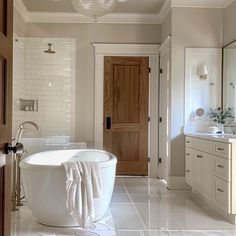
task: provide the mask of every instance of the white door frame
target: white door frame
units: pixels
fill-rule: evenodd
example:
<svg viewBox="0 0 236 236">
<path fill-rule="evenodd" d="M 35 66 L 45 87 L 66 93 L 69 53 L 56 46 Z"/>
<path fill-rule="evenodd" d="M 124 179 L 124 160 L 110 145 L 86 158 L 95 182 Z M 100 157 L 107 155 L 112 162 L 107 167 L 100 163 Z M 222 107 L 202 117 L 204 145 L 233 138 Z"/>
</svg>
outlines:
<svg viewBox="0 0 236 236">
<path fill-rule="evenodd" d="M 164 144 L 164 146 L 167 150 L 166 149 L 167 156 L 163 157 L 161 151 L 161 149 L 159 149 L 159 155 L 162 159 L 162 163 L 159 163 L 159 177 L 162 178 L 168 183 L 169 177 L 169 169 L 170 149 L 170 138 L 169 134 L 163 134 L 168 136 L 166 137 L 167 144 L 167 148 Z M 159 49 L 160 59 L 159 57 L 160 62 L 160 66 L 164 66 L 162 64 L 162 59 L 166 57 L 168 62 L 170 59 L 170 47 L 171 39 L 169 35 L 166 40 L 162 43 Z M 170 89 L 170 67 L 167 69 L 169 69 L 166 73 L 167 77 L 163 79 L 166 80 L 167 85 L 166 89 L 168 89 L 165 91 L 168 95 L 168 90 L 171 90 Z M 167 130 L 170 130 L 170 121 L 169 123 L 170 118 L 170 114 L 166 116 L 167 120 L 166 122 Z M 167 102 L 166 100 L 167 104 L 166 110 L 170 108 L 170 97 L 168 97 Z M 163 90 L 161 82 L 163 78 L 162 79 L 160 75 L 160 80 L 159 87 L 160 85 L 160 90 Z M 162 116 L 162 111 L 159 110 L 159 115 Z M 159 127 L 159 132 L 161 132 L 161 124 Z M 161 141 L 159 138 L 159 148 L 161 144 Z M 159 102 L 161 102 L 161 97 L 159 97 Z M 161 106 L 158 108 L 161 109 Z M 158 95 L 161 96 L 161 95 L 162 94 Z"/>
<path fill-rule="evenodd" d="M 103 100 L 104 78 L 104 56 L 145 56 L 149 57 L 149 65 L 151 69 L 150 77 L 149 90 L 150 91 L 149 98 L 149 113 L 150 119 L 149 146 L 150 166 L 149 177 L 158 177 L 158 96 L 159 98 L 158 89 L 159 60 L 159 45 L 155 44 L 107 44 L 93 43 L 95 51 L 95 95 L 94 136 L 94 146 L 99 149 L 103 149 Z"/>
</svg>

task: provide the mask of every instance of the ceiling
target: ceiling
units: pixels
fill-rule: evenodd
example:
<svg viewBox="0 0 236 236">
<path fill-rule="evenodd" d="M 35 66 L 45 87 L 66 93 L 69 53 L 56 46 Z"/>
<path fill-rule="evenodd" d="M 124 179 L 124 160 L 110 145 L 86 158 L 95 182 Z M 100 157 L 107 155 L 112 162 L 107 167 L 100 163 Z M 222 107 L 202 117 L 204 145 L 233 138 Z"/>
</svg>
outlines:
<svg viewBox="0 0 236 236">
<path fill-rule="evenodd" d="M 116 7 L 115 8 L 114 13 L 128 13 L 149 14 L 158 14 L 161 8 L 164 1 L 165 0 L 128 0 L 127 2 L 123 2 L 123 3 L 118 2 Z M 23 2 L 27 10 L 31 12 L 61 12 L 74 13 L 76 12 L 72 5 L 71 0 L 23 0 Z"/>
<path fill-rule="evenodd" d="M 114 12 L 98 18 L 96 22 L 99 23 L 126 23 L 149 24 L 160 24 L 162 23 L 172 7 L 180 7 L 215 8 L 227 8 L 234 0 L 127 0 L 125 3 L 117 2 Z M 94 19 L 78 13 L 75 10 L 72 5 L 72 0 L 14 0 L 14 5 L 23 18 L 26 22 L 69 23 L 94 23 Z"/>
</svg>

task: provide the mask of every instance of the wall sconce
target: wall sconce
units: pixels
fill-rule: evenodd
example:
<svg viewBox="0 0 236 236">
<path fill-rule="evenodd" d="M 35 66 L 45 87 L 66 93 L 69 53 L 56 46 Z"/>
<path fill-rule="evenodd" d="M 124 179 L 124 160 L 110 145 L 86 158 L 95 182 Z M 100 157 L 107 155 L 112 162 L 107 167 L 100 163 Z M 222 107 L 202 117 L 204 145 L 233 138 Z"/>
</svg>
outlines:
<svg viewBox="0 0 236 236">
<path fill-rule="evenodd" d="M 200 65 L 197 70 L 197 73 L 201 81 L 202 80 L 206 80 L 208 77 L 208 69 L 207 65 Z"/>
</svg>

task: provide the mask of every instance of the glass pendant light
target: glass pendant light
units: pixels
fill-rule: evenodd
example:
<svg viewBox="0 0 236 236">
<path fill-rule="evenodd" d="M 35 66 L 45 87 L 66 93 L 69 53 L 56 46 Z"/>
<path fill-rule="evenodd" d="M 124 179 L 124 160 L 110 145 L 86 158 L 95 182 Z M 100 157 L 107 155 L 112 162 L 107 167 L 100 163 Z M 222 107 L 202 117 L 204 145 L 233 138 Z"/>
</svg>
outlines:
<svg viewBox="0 0 236 236">
<path fill-rule="evenodd" d="M 98 16 L 99 17 L 105 15 L 112 12 L 117 2 L 124 2 L 128 0 L 72 0 L 72 4 L 75 9 L 80 13 L 87 16 L 92 17 L 96 20 Z"/>
</svg>

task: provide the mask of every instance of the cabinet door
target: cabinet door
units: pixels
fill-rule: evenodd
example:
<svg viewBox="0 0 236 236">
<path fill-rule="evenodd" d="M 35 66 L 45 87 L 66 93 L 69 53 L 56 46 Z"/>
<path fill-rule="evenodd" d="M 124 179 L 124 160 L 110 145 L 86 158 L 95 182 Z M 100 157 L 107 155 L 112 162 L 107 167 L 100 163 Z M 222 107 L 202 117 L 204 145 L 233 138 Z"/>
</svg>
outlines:
<svg viewBox="0 0 236 236">
<path fill-rule="evenodd" d="M 197 191 L 201 192 L 203 191 L 203 187 L 204 169 L 204 153 L 200 152 L 201 151 L 196 151 L 194 155 L 193 162 L 193 186 Z"/>
<path fill-rule="evenodd" d="M 185 153 L 185 182 L 192 187 L 193 185 L 193 163 L 194 153 L 194 149 L 188 148 L 187 146 Z"/>
<path fill-rule="evenodd" d="M 204 154 L 204 159 L 203 157 L 204 163 L 204 168 L 203 173 L 204 171 L 203 189 L 203 193 L 206 198 L 210 199 L 212 195 L 212 178 L 213 174 L 212 167 L 214 157 L 212 155 L 205 153 Z"/>
</svg>

